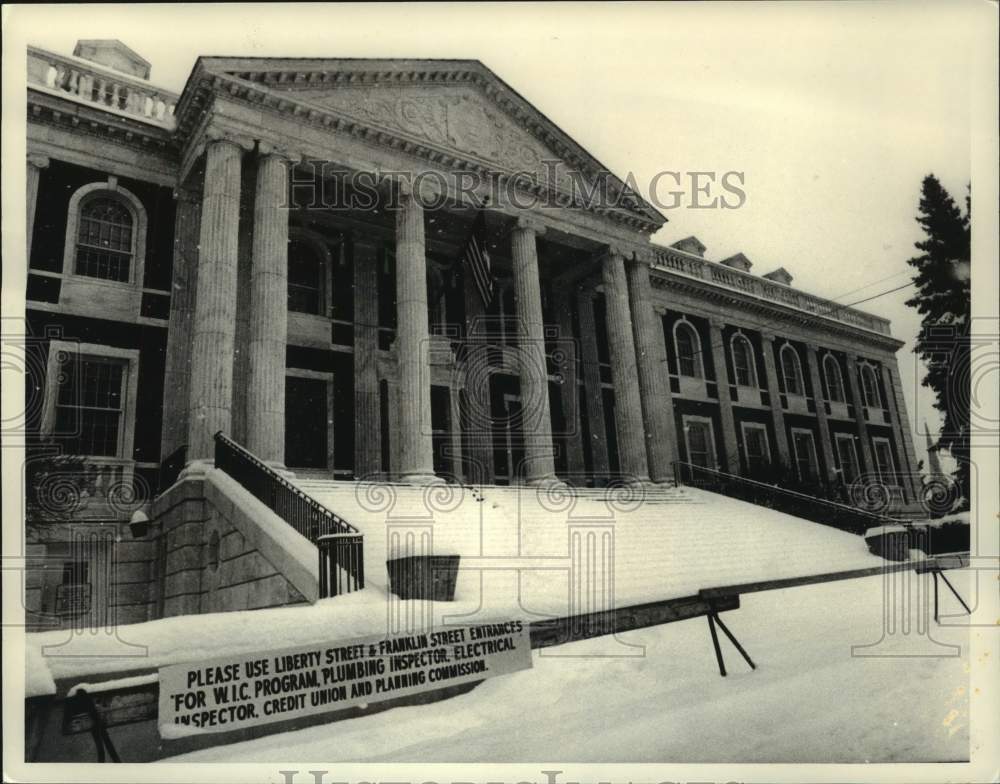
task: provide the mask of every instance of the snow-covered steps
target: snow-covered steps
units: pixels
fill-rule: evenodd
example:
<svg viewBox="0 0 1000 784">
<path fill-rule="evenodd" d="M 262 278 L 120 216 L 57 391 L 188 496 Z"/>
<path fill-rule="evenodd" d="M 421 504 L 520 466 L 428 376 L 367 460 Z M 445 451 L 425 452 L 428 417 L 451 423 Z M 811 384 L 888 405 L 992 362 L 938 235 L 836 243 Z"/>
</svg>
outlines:
<svg viewBox="0 0 1000 784">
<path fill-rule="evenodd" d="M 877 566 L 885 562 L 868 552 L 863 538 L 734 499 L 686 487 L 597 490 L 564 489 L 555 492 L 523 487 L 410 486 L 301 479 L 294 481 L 305 492 L 363 532 L 367 586 L 387 591 L 386 560 L 420 554 L 459 554 L 461 558 L 456 600 L 479 605 L 491 613 L 504 612 L 538 618 L 566 615 L 696 594 L 701 590 L 720 586 Z"/>
</svg>

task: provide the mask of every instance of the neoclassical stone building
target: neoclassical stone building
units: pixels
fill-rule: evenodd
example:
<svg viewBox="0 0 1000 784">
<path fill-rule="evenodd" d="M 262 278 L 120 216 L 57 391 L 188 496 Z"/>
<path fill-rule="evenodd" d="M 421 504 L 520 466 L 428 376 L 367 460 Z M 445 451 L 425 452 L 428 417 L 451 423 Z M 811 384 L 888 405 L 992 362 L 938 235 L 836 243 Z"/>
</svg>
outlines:
<svg viewBox="0 0 1000 784">
<path fill-rule="evenodd" d="M 895 353 L 902 345 L 883 318 L 799 291 L 784 268 L 758 276 L 743 253 L 714 262 L 696 237 L 664 247 L 649 240 L 667 219 L 478 61 L 198 58 L 180 96 L 153 86 L 148 63 L 118 41 L 80 41 L 72 55 L 28 50 L 27 318 L 38 371 L 29 381 L 33 434 L 42 446 L 85 457 L 95 482 L 74 518 L 112 525 L 154 495 L 172 465 L 194 476 L 212 456 L 214 434 L 221 429 L 262 459 L 300 476 L 426 482 L 438 477 L 479 484 L 564 482 L 591 486 L 621 479 L 670 483 L 676 461 L 828 492 L 866 477 L 880 477 L 904 506 L 917 502 L 916 464 Z M 50 576 L 29 586 L 43 609 L 55 607 L 51 584 L 79 583 L 81 566 L 64 553 L 57 523 L 29 525 L 29 541 L 49 556 Z M 496 289 L 486 302 L 464 253 L 477 233 L 488 252 Z"/>
</svg>

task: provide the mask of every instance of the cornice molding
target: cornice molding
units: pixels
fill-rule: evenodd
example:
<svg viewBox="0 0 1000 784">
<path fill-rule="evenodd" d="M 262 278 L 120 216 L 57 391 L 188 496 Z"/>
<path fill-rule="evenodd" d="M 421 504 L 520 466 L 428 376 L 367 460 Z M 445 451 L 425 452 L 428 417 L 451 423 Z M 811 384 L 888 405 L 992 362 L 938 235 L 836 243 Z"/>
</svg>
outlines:
<svg viewBox="0 0 1000 784">
<path fill-rule="evenodd" d="M 441 167 L 510 177 L 521 190 L 536 196 L 548 197 L 561 206 L 575 206 L 569 194 L 514 171 L 504 171 L 496 162 L 434 144 L 399 131 L 374 126 L 333 109 L 302 101 L 295 97 L 296 90 L 338 85 L 391 84 L 478 84 L 488 98 L 511 113 L 523 128 L 547 145 L 566 162 L 586 175 L 605 170 L 598 163 L 560 131 L 554 131 L 536 117 L 537 110 L 519 98 L 504 97 L 504 89 L 493 82 L 500 80 L 476 62 L 464 70 L 398 71 L 375 68 L 367 72 L 338 73 L 331 71 L 289 70 L 245 71 L 242 76 L 210 70 L 199 61 L 175 112 L 178 142 L 187 146 L 201 116 L 218 96 L 264 111 L 293 118 L 298 122 L 345 134 L 426 160 Z M 652 233 L 666 220 L 635 195 L 626 209 L 612 205 L 602 207 L 580 207 L 641 232 Z M 612 175 L 612 182 L 619 190 L 625 185 Z M 250 65 L 254 60 L 222 62 Z M 283 92 L 271 91 L 270 86 L 280 86 Z"/>
<path fill-rule="evenodd" d="M 666 274 L 658 269 L 658 274 L 650 276 L 653 288 L 673 293 L 677 292 L 686 293 L 710 302 L 723 303 L 726 307 L 739 306 L 742 311 L 760 314 L 778 325 L 785 324 L 819 330 L 845 338 L 855 344 L 862 344 L 893 353 L 905 344 L 895 338 L 821 316 L 808 313 L 777 302 L 773 303 L 735 291 L 714 286 L 709 282 Z M 773 340 L 779 336 L 781 329 L 756 328 L 763 337 Z"/>
</svg>

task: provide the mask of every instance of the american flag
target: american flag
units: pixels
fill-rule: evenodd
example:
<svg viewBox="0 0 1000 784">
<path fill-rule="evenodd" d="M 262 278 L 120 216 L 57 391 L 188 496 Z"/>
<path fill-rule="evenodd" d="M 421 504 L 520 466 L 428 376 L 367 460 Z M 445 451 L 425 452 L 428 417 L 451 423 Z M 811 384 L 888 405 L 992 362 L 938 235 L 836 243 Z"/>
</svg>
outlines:
<svg viewBox="0 0 1000 784">
<path fill-rule="evenodd" d="M 480 207 L 476 217 L 472 233 L 464 250 L 463 261 L 471 270 L 473 278 L 486 308 L 490 306 L 494 289 L 494 280 L 491 269 L 491 263 L 486 244 L 486 230 L 485 211 Z"/>
</svg>

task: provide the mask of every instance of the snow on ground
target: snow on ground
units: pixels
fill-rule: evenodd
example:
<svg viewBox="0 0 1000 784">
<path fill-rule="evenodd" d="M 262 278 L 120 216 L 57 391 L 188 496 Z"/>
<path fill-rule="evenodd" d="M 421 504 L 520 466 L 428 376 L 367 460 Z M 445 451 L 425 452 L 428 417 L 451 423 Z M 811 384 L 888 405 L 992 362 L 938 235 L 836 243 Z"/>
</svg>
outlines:
<svg viewBox="0 0 1000 784">
<path fill-rule="evenodd" d="M 759 666 L 751 673 L 726 640 L 722 640 L 730 677 L 719 677 L 704 617 L 622 634 L 622 642 L 645 646 L 644 656 L 608 658 L 609 637 L 534 651 L 534 668 L 485 682 L 466 695 L 428 705 L 395 709 L 366 717 L 196 752 L 171 759 L 187 762 L 260 762 L 289 760 L 447 762 L 523 762 L 547 760 L 582 762 L 840 762 L 959 761 L 968 759 L 968 633 L 960 627 L 931 627 L 936 642 L 961 645 L 961 657 L 912 656 L 947 651 L 921 636 L 887 637 L 872 657 L 851 656 L 852 645 L 871 645 L 882 638 L 883 577 L 873 577 L 746 595 L 741 609 L 721 616 Z M 951 572 L 949 577 L 966 596 L 968 572 Z M 942 612 L 958 610 L 951 596 L 943 599 Z"/>
<path fill-rule="evenodd" d="M 612 569 L 598 559 L 591 565 L 582 564 L 584 577 L 596 590 L 606 589 L 618 607 L 696 594 L 699 590 L 754 581 L 880 566 L 886 562 L 870 553 L 860 537 L 733 499 L 692 489 L 655 491 L 641 504 L 621 502 L 611 506 L 594 498 L 577 498 L 570 511 L 555 511 L 555 501 L 540 502 L 533 489 L 486 487 L 484 502 L 475 501 L 467 489 L 445 487 L 437 491 L 464 493 L 447 502 L 438 497 L 437 510 L 424 526 L 433 528 L 434 552 L 460 552 L 462 557 L 455 602 L 434 604 L 435 621 L 446 615 L 454 623 L 469 623 L 517 617 L 528 621 L 601 609 L 607 606 L 583 606 L 570 595 L 572 564 L 569 541 L 573 531 L 608 533 L 614 556 Z M 52 677 L 89 679 L 94 675 L 278 648 L 342 640 L 384 633 L 389 610 L 385 561 L 390 550 L 389 533 L 400 520 L 412 520 L 426 509 L 424 489 L 401 486 L 371 485 L 381 493 L 389 486 L 396 495 L 393 509 L 376 511 L 372 499 L 363 497 L 364 485 L 340 482 L 301 483 L 304 487 L 323 485 L 326 491 L 309 491 L 364 532 L 367 589 L 313 605 L 171 618 L 119 627 L 116 634 L 127 644 L 147 646 L 147 657 L 117 656 L 108 635 L 52 631 L 28 635 L 29 660 L 41 668 L 29 681 L 30 694 L 53 693 L 44 669 L 46 664 Z M 420 604 L 393 601 L 401 617 Z M 65 645 L 53 655 L 40 655 L 41 647 Z"/>
<path fill-rule="evenodd" d="M 493 559 L 488 568 L 495 573 L 498 558 L 519 570 L 521 605 L 540 615 L 565 615 L 567 610 L 570 540 L 574 531 L 611 532 L 614 554 L 614 596 L 619 606 L 691 595 L 702 589 L 753 581 L 879 566 L 885 562 L 870 553 L 861 537 L 728 497 L 686 487 L 643 490 L 642 503 L 623 494 L 609 503 L 592 490 L 574 499 L 550 497 L 531 488 L 486 487 L 481 490 L 484 500 L 478 502 L 468 487 L 440 486 L 436 489 L 309 480 L 299 480 L 300 487 L 364 533 L 366 579 L 383 588 L 387 585 L 385 558 L 399 556 L 391 535 L 401 523 L 432 530 L 434 553 L 459 553 L 463 557 L 455 596 L 460 600 L 478 601 L 482 590 L 476 558 Z M 506 587 L 497 587 L 490 598 L 510 593 Z M 492 574 L 501 584 L 505 576 Z"/>
</svg>

